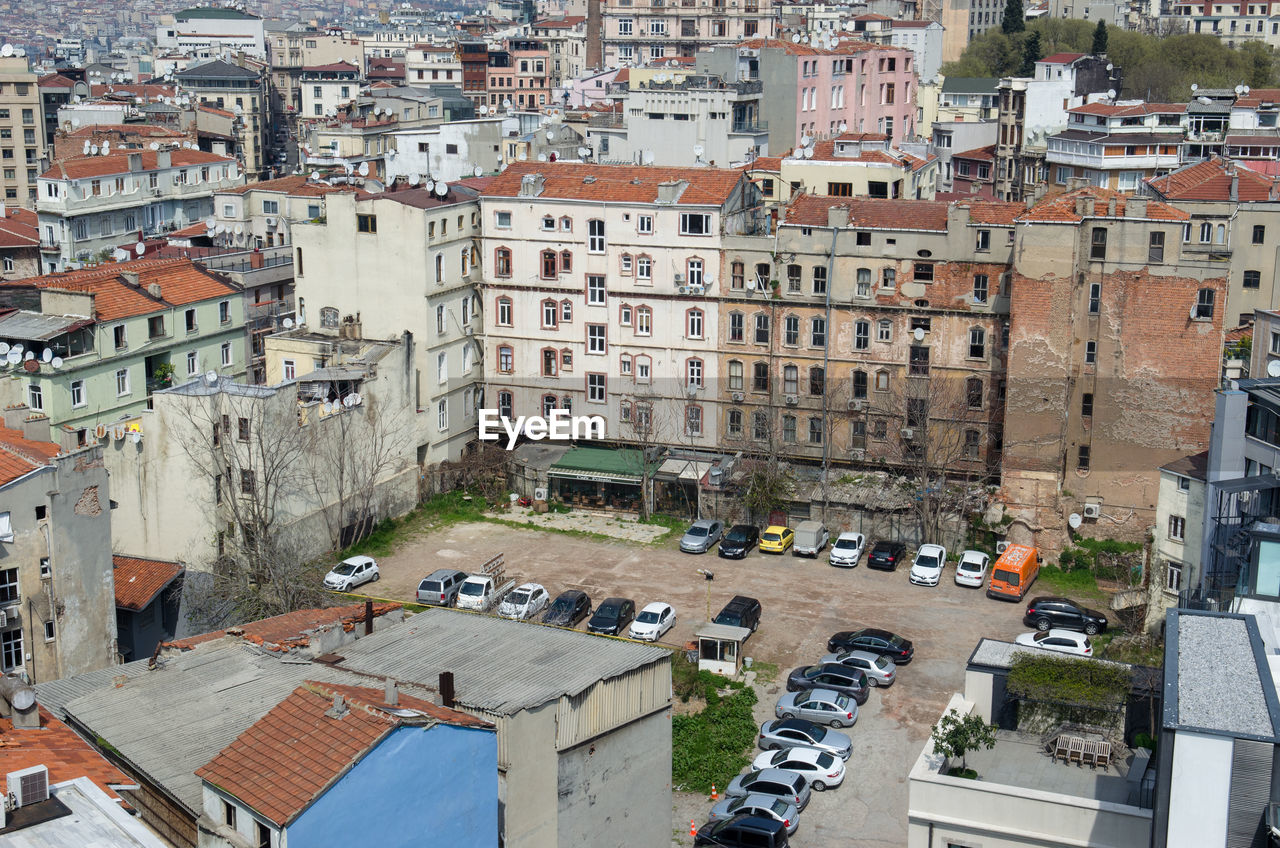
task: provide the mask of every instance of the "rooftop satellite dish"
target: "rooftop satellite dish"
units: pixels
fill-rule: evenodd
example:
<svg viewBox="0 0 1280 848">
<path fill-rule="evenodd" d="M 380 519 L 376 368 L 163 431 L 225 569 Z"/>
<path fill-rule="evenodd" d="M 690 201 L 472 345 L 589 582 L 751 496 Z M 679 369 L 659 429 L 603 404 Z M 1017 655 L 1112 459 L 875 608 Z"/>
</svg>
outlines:
<svg viewBox="0 0 1280 848">
<path fill-rule="evenodd" d="M 284 317 L 282 321 L 282 326 L 286 329 L 291 329 L 294 325 L 293 319 L 288 317 Z"/>
<path fill-rule="evenodd" d="M 1114 101 L 1116 97 L 1117 93 L 1115 89 L 1108 89 L 1107 94 L 1107 98 Z"/>
<path fill-rule="evenodd" d="M 91 145 L 90 152 L 91 150 L 91 155 L 98 155 L 99 151 L 99 147 L 95 144 L 96 145 Z"/>
<path fill-rule="evenodd" d="M 140 242 L 135 245 L 135 252 L 138 257 L 143 256 L 146 250 L 146 246 L 145 243 Z"/>
<path fill-rule="evenodd" d="M 51 349 L 46 348 L 42 352 L 41 357 L 41 361 L 45 363 L 50 363 L 53 358 L 53 353 Z"/>
<path fill-rule="evenodd" d="M 548 130 L 546 136 L 548 142 L 554 142 L 556 138 L 554 131 Z"/>
<path fill-rule="evenodd" d="M 216 384 L 218 380 L 218 375 L 216 371 L 210 370 L 205 373 L 204 378 L 206 382 L 210 385 Z"/>
<path fill-rule="evenodd" d="M 83 154 L 86 156 L 90 155 L 91 149 L 91 145 L 90 141 L 86 140 L 83 146 Z"/>
<path fill-rule="evenodd" d="M 1076 513 L 1071 513 L 1068 518 L 1068 523 L 1071 529 L 1078 529 L 1082 523 L 1082 518 L 1080 514 Z"/>
<path fill-rule="evenodd" d="M 361 162 L 358 169 L 360 176 L 367 176 L 369 172 L 369 166 L 368 162 Z"/>
<path fill-rule="evenodd" d="M 1114 66 L 1111 62 L 1106 65 L 1106 71 L 1110 71 L 1114 70 Z"/>
<path fill-rule="evenodd" d="M 237 236 L 242 235 L 244 231 L 242 224 L 237 223 L 234 228 L 234 231 Z"/>
<path fill-rule="evenodd" d="M 1198 84 L 1192 83 L 1194 84 L 1191 84 L 1190 88 L 1192 92 L 1196 92 L 1199 88 Z"/>
<path fill-rule="evenodd" d="M 53 356 L 51 363 L 53 368 L 58 369 L 62 368 L 64 364 L 64 360 L 59 356 Z"/>
<path fill-rule="evenodd" d="M 17 343 L 11 346 L 10 351 L 12 353 L 16 352 L 21 359 L 21 355 L 24 351 L 24 347 L 21 343 Z"/>
<path fill-rule="evenodd" d="M 801 147 L 808 147 L 812 142 L 811 137 L 806 134 L 801 136 Z"/>
<path fill-rule="evenodd" d="M 0 55 L 5 57 L 9 57 L 13 56 L 14 52 L 14 48 L 10 43 L 5 43 L 0 49 Z"/>
<path fill-rule="evenodd" d="M 429 192 L 434 192 L 435 186 L 435 181 L 431 179 L 427 179 L 424 184 L 425 189 Z"/>
<path fill-rule="evenodd" d="M 417 173 L 413 173 L 408 176 L 408 181 L 411 186 L 416 186 L 420 183 L 421 179 L 421 175 Z"/>
<path fill-rule="evenodd" d="M 101 147 L 101 151 L 103 155 L 108 155 L 110 148 L 110 142 L 104 140 Z"/>
<path fill-rule="evenodd" d="M 31 361 L 35 359 L 35 354 L 31 351 L 26 351 L 23 355 L 23 361 Z"/>
<path fill-rule="evenodd" d="M 913 332 L 913 336 L 916 341 L 923 341 L 925 337 L 925 332 L 923 328 L 917 327 Z"/>
<path fill-rule="evenodd" d="M 793 34 L 792 39 L 793 43 L 799 43 L 801 39 L 800 35 L 798 34 Z"/>
<path fill-rule="evenodd" d="M 327 415 L 333 413 L 333 406 L 330 401 L 326 400 L 322 406 L 323 413 Z"/>
<path fill-rule="evenodd" d="M 142 434 L 138 432 L 132 432 L 129 437 L 133 444 L 139 444 L 142 438 Z"/>
<path fill-rule="evenodd" d="M 5 342 L 0 342 L 0 356 L 6 356 L 9 351 L 9 344 Z"/>
<path fill-rule="evenodd" d="M 1198 102 L 1203 105 L 1211 105 L 1212 101 L 1209 97 L 1205 96 L 1201 96 L 1197 98 Z"/>
<path fill-rule="evenodd" d="M 6 360 L 9 365 L 16 365 L 22 360 L 21 353 L 12 350 L 6 355 Z"/>
<path fill-rule="evenodd" d="M 541 162 L 546 162 L 548 161 L 547 156 L 546 154 L 539 154 L 538 157 L 538 161 Z"/>
<path fill-rule="evenodd" d="M 153 151 L 158 151 L 160 146 L 157 142 L 151 142 L 149 145 L 149 149 Z"/>
<path fill-rule="evenodd" d="M 705 150 L 704 146 L 700 144 L 693 145 L 693 153 L 696 158 L 700 159 L 704 154 Z"/>
<path fill-rule="evenodd" d="M 135 96 L 135 104 L 140 105 L 144 104 L 144 99 L 140 96 Z"/>
<path fill-rule="evenodd" d="M 578 147 L 577 151 L 579 158 L 585 158 L 589 156 L 591 152 L 589 148 L 585 147 Z"/>
<path fill-rule="evenodd" d="M 1267 375 L 1270 377 L 1280 377 L 1280 360 L 1271 360 L 1267 366 Z"/>
<path fill-rule="evenodd" d="M 505 110 L 510 110 L 512 107 L 512 101 L 509 99 L 505 99 L 503 102 L 503 106 Z"/>
<path fill-rule="evenodd" d="M 217 222 L 215 218 L 211 216 L 205 220 L 206 228 L 211 229 L 216 228 Z"/>
<path fill-rule="evenodd" d="M 1242 95 L 1244 89 L 1243 85 L 1238 84 L 1234 87 L 1234 91 L 1237 96 Z"/>
<path fill-rule="evenodd" d="M 435 190 L 436 194 L 441 197 L 445 197 L 448 192 L 448 184 L 442 181 L 436 183 Z"/>
<path fill-rule="evenodd" d="M 843 133 L 847 131 L 848 127 L 847 122 L 841 122 L 839 126 L 840 133 Z"/>
<path fill-rule="evenodd" d="M 483 176 L 484 170 L 481 165 L 476 165 L 473 169 L 473 176 L 478 177 Z"/>
<path fill-rule="evenodd" d="M 811 147 L 807 147 L 803 149 L 802 154 L 803 158 L 809 159 L 813 158 L 814 154 L 814 149 Z"/>
<path fill-rule="evenodd" d="M 1245 96 L 1249 94 L 1251 90 L 1250 86 L 1246 85 L 1243 86 L 1244 92 Z"/>
</svg>

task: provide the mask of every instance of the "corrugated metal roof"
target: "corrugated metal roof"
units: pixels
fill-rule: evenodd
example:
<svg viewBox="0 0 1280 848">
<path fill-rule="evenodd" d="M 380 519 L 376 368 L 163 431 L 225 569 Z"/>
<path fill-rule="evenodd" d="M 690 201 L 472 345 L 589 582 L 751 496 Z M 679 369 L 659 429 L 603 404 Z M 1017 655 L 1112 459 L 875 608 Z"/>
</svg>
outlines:
<svg viewBox="0 0 1280 848">
<path fill-rule="evenodd" d="M 0 318 L 0 337 L 23 340 L 42 341 L 48 340 L 65 333 L 79 325 L 93 323 L 85 318 L 56 315 L 48 315 L 22 310 L 18 310 Z"/>
<path fill-rule="evenodd" d="M 566 696 L 578 695 L 595 683 L 670 657 L 666 649 L 557 628 L 441 609 L 428 609 L 399 625 L 386 628 L 340 649 L 345 659 L 341 666 L 370 674 L 391 676 L 398 680 L 436 686 L 440 672 L 453 671 L 457 701 L 461 706 L 506 716 Z"/>
</svg>

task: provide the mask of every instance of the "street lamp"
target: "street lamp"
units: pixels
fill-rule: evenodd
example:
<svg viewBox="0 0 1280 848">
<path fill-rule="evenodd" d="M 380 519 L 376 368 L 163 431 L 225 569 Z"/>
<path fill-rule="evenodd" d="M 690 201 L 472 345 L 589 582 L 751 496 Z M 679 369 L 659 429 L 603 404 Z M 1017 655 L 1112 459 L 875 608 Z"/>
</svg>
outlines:
<svg viewBox="0 0 1280 848">
<path fill-rule="evenodd" d="M 706 583 L 706 613 L 707 621 L 711 622 L 710 609 L 710 596 L 711 584 L 714 579 L 714 573 L 708 570 L 698 568 L 695 572 L 703 576 Z"/>
</svg>

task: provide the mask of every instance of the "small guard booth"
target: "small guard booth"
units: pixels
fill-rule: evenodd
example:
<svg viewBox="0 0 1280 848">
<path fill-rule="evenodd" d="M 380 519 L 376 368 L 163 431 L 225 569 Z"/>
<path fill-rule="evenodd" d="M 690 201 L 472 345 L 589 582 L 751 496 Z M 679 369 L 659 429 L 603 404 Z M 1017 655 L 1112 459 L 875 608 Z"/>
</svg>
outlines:
<svg viewBox="0 0 1280 848">
<path fill-rule="evenodd" d="M 748 628 L 712 623 L 707 623 L 698 628 L 695 633 L 698 645 L 698 671 L 705 670 L 728 677 L 735 677 L 742 669 L 743 646 L 752 631 Z"/>
</svg>

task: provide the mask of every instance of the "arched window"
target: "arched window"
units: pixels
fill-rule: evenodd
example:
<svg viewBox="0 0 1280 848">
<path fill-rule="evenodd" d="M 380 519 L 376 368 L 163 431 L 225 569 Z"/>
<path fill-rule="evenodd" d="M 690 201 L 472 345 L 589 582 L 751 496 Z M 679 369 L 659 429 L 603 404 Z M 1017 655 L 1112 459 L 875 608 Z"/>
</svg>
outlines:
<svg viewBox="0 0 1280 848">
<path fill-rule="evenodd" d="M 769 389 L 769 375 L 767 363 L 761 362 L 757 362 L 753 364 L 753 391 L 760 392 L 767 392 Z"/>
<path fill-rule="evenodd" d="M 544 348 L 541 352 L 541 370 L 542 376 L 549 377 L 554 377 L 558 376 L 559 370 L 559 352 L 553 348 Z"/>
<path fill-rule="evenodd" d="M 512 274 L 512 254 L 510 249 L 505 247 L 500 247 L 495 250 L 495 275 L 499 277 L 510 277 Z"/>
<path fill-rule="evenodd" d="M 435 279 L 437 283 L 441 283 L 443 280 L 443 257 L 440 253 L 435 256 Z"/>
<path fill-rule="evenodd" d="M 686 337 L 690 339 L 702 339 L 704 330 L 704 312 L 700 309 L 694 308 L 686 311 Z"/>
<path fill-rule="evenodd" d="M 651 376 L 651 357 L 645 354 L 641 354 L 634 357 L 635 377 L 636 382 L 640 384 L 649 384 Z"/>
<path fill-rule="evenodd" d="M 685 420 L 685 433 L 689 436 L 700 436 L 702 433 L 702 408 L 698 405 L 690 405 L 686 407 Z"/>
<path fill-rule="evenodd" d="M 854 350 L 865 350 L 869 349 L 870 332 L 870 322 L 866 320 L 859 320 L 855 322 L 854 345 Z"/>
<path fill-rule="evenodd" d="M 979 410 L 983 408 L 983 381 L 975 377 L 966 379 L 966 397 L 967 405 L 969 409 Z"/>
<path fill-rule="evenodd" d="M 703 271 L 704 265 L 703 260 L 699 258 L 690 258 L 687 262 L 687 281 L 690 286 L 702 286 L 704 281 Z"/>
<path fill-rule="evenodd" d="M 651 335 L 652 329 L 652 312 L 650 308 L 646 306 L 641 306 L 636 308 L 635 319 L 635 333 L 639 336 L 647 336 Z"/>
<path fill-rule="evenodd" d="M 1206 221 L 1201 224 L 1200 229 L 1200 243 L 1210 243 L 1212 236 L 1212 224 Z"/>
<path fill-rule="evenodd" d="M 564 273 L 572 271 L 572 255 L 570 251 L 566 250 L 561 252 L 560 257 L 560 271 Z"/>
<path fill-rule="evenodd" d="M 1225 224 L 1216 224 L 1215 244 L 1225 244 L 1226 238 L 1226 229 Z"/>
<path fill-rule="evenodd" d="M 636 276 L 638 281 L 648 282 L 652 282 L 652 258 L 646 255 L 639 255 L 636 260 Z"/>
<path fill-rule="evenodd" d="M 738 360 L 731 360 L 728 364 L 728 373 L 729 387 L 730 391 L 739 392 L 743 391 L 743 363 Z"/>
<path fill-rule="evenodd" d="M 743 414 L 741 410 L 737 409 L 732 409 L 728 411 L 727 420 L 727 435 L 731 438 L 741 438 L 743 430 Z"/>
<path fill-rule="evenodd" d="M 697 357 L 686 359 L 686 385 L 690 388 L 700 388 L 703 386 L 704 366 L 703 360 Z"/>
<path fill-rule="evenodd" d="M 868 377 L 866 371 L 857 370 L 852 373 L 852 397 L 856 400 L 865 400 L 868 395 Z"/>
<path fill-rule="evenodd" d="M 334 329 L 339 326 L 339 313 L 336 308 L 328 307 L 320 309 L 321 324 L 321 328 Z"/>
<path fill-rule="evenodd" d="M 825 369 L 819 366 L 809 368 L 809 394 L 815 396 L 822 396 L 825 391 Z"/>
<path fill-rule="evenodd" d="M 556 224 L 555 220 L 552 216 L 548 215 L 541 218 L 541 228 L 545 231 L 554 231 Z"/>
<path fill-rule="evenodd" d="M 881 370 L 876 372 L 875 379 L 875 389 L 881 392 L 885 392 L 889 390 L 890 380 L 888 372 L 883 370 Z"/>
<path fill-rule="evenodd" d="M 550 417 L 553 412 L 557 407 L 558 402 L 556 395 L 544 395 L 541 400 L 542 412 L 543 417 Z"/>
<path fill-rule="evenodd" d="M 794 365 L 786 365 L 783 369 L 783 393 L 789 395 L 793 395 L 798 393 L 798 368 Z"/>
<path fill-rule="evenodd" d="M 550 299 L 542 300 L 541 317 L 541 326 L 544 328 L 555 329 L 558 325 L 558 319 L 559 311 L 557 302 Z"/>
<path fill-rule="evenodd" d="M 752 438 L 756 441 L 764 441 L 769 438 L 768 416 L 763 412 L 757 411 L 752 414 L 753 426 L 753 431 Z"/>
<path fill-rule="evenodd" d="M 623 253 L 620 258 L 620 274 L 630 276 L 633 272 L 634 263 L 633 256 L 628 253 Z"/>
<path fill-rule="evenodd" d="M 540 274 L 543 279 L 555 279 L 557 275 L 558 260 L 558 256 L 556 252 L 552 250 L 545 250 L 541 252 Z"/>
<path fill-rule="evenodd" d="M 572 302 L 568 299 L 563 299 L 560 304 L 561 321 L 567 323 L 572 321 L 573 315 L 573 307 Z"/>
<path fill-rule="evenodd" d="M 514 369 L 514 364 L 513 347 L 506 345 L 498 346 L 498 371 L 501 373 L 512 373 Z"/>
<path fill-rule="evenodd" d="M 503 296 L 496 299 L 496 324 L 499 326 L 513 326 L 513 302 L 511 298 Z"/>
<path fill-rule="evenodd" d="M 731 287 L 736 290 L 743 290 L 745 281 L 745 267 L 743 261 L 735 261 L 731 263 Z"/>
<path fill-rule="evenodd" d="M 563 232 L 572 232 L 572 221 L 570 217 L 565 216 L 560 218 L 560 230 Z"/>
</svg>

